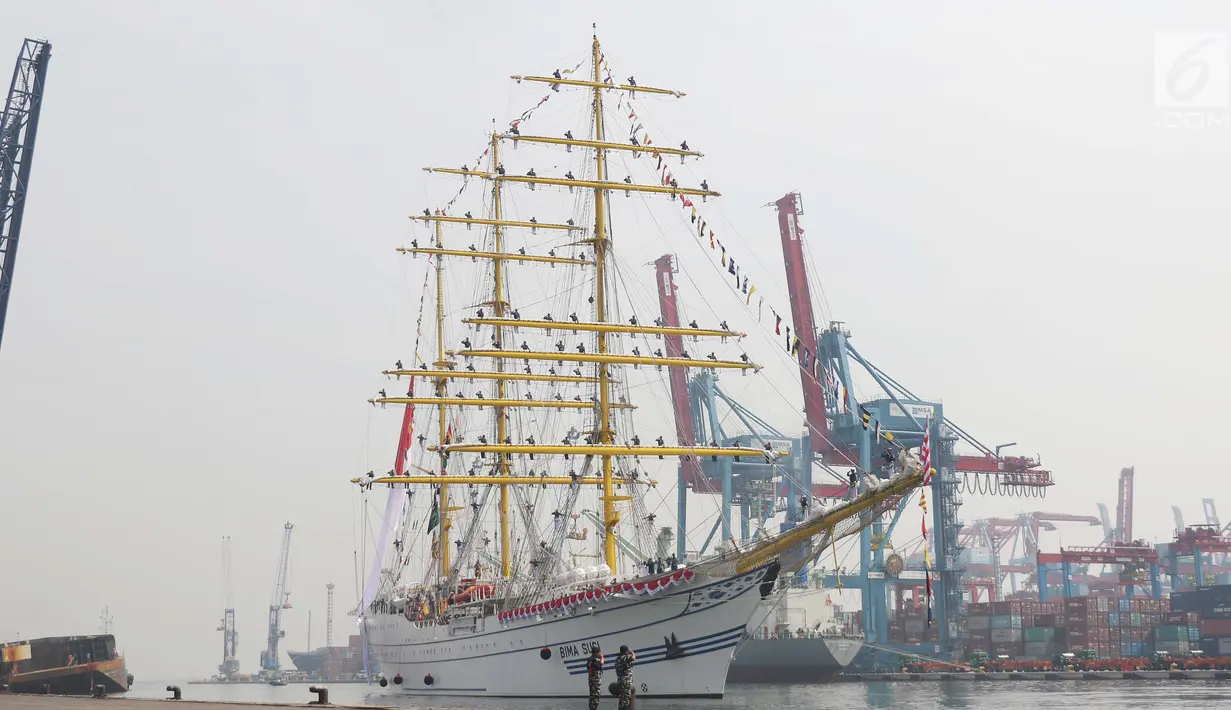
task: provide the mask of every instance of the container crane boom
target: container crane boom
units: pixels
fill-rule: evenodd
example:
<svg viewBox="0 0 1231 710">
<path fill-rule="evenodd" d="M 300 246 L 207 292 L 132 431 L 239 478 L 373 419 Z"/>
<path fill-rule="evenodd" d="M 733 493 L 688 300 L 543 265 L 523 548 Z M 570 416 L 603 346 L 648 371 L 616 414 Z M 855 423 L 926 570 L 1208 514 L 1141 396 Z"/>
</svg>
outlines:
<svg viewBox="0 0 1231 710">
<path fill-rule="evenodd" d="M 292 608 L 289 599 L 289 552 L 293 525 L 288 521 L 284 527 L 284 534 L 281 547 L 274 590 L 269 607 L 269 620 L 267 642 L 267 649 L 261 653 L 261 668 L 265 671 L 276 672 L 280 670 L 279 649 L 279 641 L 286 636 L 281 624 L 282 610 Z"/>
<path fill-rule="evenodd" d="M 683 447 L 695 444 L 695 432 L 688 395 L 687 372 L 683 367 L 669 368 L 669 376 L 678 440 Z M 671 254 L 665 254 L 654 261 L 662 325 L 669 327 L 679 327 L 680 323 L 674 276 L 677 271 Z M 706 484 L 696 456 L 681 457 L 681 474 L 684 482 L 691 488 Z M 679 335 L 663 335 L 667 357 L 680 357 L 683 352 L 683 337 Z"/>
<path fill-rule="evenodd" d="M 1115 542 L 1116 531 L 1111 523 L 1109 512 L 1106 504 L 1102 503 L 1098 503 L 1099 517 L 1104 535 L 1104 540 L 1102 544 L 1105 546 L 1113 546 Z"/>
<path fill-rule="evenodd" d="M 1206 519 L 1206 523 L 1215 527 L 1222 531 L 1222 527 L 1217 513 L 1214 499 L 1210 498 L 1202 498 L 1203 511 Z"/>
<path fill-rule="evenodd" d="M 817 336 L 802 244 L 803 230 L 797 219 L 803 213 L 801 197 L 798 192 L 792 192 L 776 201 L 781 240 L 794 329 L 794 338 L 798 338 L 803 353 L 818 354 Z M 832 444 L 821 384 L 802 364 L 800 370 L 805 415 L 812 453 L 824 455 L 836 451 Z M 844 458 L 837 463 L 853 463 Z"/>
<path fill-rule="evenodd" d="M 26 39 L 18 56 L 6 102 L 0 115 L 0 343 L 2 343 L 29 182 L 45 82 L 52 47 L 49 42 Z"/>
<path fill-rule="evenodd" d="M 1231 523 L 1224 528 L 1221 524 L 1217 513 L 1214 499 L 1210 498 L 1202 498 L 1203 509 L 1207 524 L 1213 527 L 1223 539 L 1231 540 Z M 1228 556 L 1225 552 L 1215 557 L 1218 564 L 1227 564 Z"/>
</svg>

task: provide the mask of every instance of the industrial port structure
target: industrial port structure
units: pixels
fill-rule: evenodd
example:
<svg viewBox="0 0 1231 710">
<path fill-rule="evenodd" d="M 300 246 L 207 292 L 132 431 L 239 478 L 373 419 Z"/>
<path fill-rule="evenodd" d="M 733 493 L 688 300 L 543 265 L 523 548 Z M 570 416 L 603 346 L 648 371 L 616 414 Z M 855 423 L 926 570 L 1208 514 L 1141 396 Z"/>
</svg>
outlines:
<svg viewBox="0 0 1231 710">
<path fill-rule="evenodd" d="M 800 434 L 785 433 L 725 392 L 711 372 L 703 371 L 689 379 L 682 368 L 668 369 L 677 435 L 681 444 L 765 446 L 791 452 L 776 463 L 680 457 L 675 552 L 682 559 L 707 551 L 711 544 L 731 545 L 750 539 L 774 514 L 784 514 L 783 530 L 799 523 L 807 513 L 798 498 L 841 499 L 853 494 L 844 468 L 876 474 L 895 446 L 918 447 L 928 439 L 935 471 L 930 487 L 933 560 L 925 573 L 922 553 L 893 549 L 892 535 L 911 500 L 902 500 L 893 513 L 860 534 L 857 562 L 849 570 L 807 569 L 794 580 L 799 586 L 858 587 L 862 603 L 857 622 L 867 642 L 938 655 L 958 655 L 987 640 L 968 624 L 971 616 L 992 618 L 1010 602 L 1018 618 L 1063 616 L 1067 601 L 1096 597 L 1163 600 L 1164 587 L 1177 591 L 1206 588 L 1212 582 L 1231 584 L 1231 525 L 1221 526 L 1212 498 L 1202 500 L 1206 524 L 1186 527 L 1177 508 L 1175 540 L 1153 548 L 1133 536 L 1133 467 L 1121 470 L 1114 521 L 1101 503 L 1097 515 L 1031 511 L 1009 518 L 983 518 L 964 525 L 958 516 L 964 495 L 1006 495 L 1040 499 L 1056 481 L 1037 458 L 1002 454 L 1012 443 L 988 447 L 947 416 L 942 402 L 921 399 L 854 346 L 847 326 L 834 320 L 821 329 L 813 311 L 810 280 L 804 256 L 803 204 L 797 192 L 776 201 L 793 327 L 803 355 L 799 360 L 805 430 Z M 339 678 L 362 658 L 362 639 L 351 637 L 348 647 L 332 647 L 333 584 L 328 586 L 326 646 L 291 654 L 299 670 L 320 678 Z M 285 636 L 281 612 L 290 608 L 288 574 L 291 523 L 285 525 L 260 670 L 265 676 L 280 674 L 279 643 Z M 688 492 L 715 496 L 720 512 L 697 551 L 687 549 Z M 224 540 L 224 551 L 223 678 L 236 678 L 239 669 L 230 582 L 229 540 Z M 662 325 L 681 327 L 673 256 L 667 253 L 655 261 Z M 1101 527 L 1103 541 L 1092 547 L 1065 547 L 1058 553 L 1042 552 L 1041 536 L 1061 525 Z M 1130 615 L 1139 609 L 1161 625 L 1165 608 L 1125 601 Z M 855 398 L 856 376 L 874 382 L 880 393 L 860 401 Z M 684 351 L 684 335 L 664 335 L 666 355 L 678 358 Z M 925 579 L 929 572 L 934 601 L 930 624 L 922 617 Z M 856 486 L 869 486 L 869 476 L 855 476 Z M 957 452 L 959 443 L 975 451 L 974 455 Z M 1129 629 L 1124 643 L 1137 643 Z M 1095 617 L 1106 610 L 1091 605 Z"/>
<path fill-rule="evenodd" d="M 1009 444 L 989 448 L 945 415 L 942 402 L 921 399 L 856 349 L 844 324 L 832 321 L 823 331 L 817 326 L 804 251 L 803 206 L 799 193 L 791 193 L 776 201 L 793 330 L 799 342 L 798 355 L 806 428 L 802 435 L 785 434 L 725 393 L 712 375 L 702 372 L 687 382 L 682 372 L 672 371 L 671 380 L 677 435 L 684 445 L 706 442 L 728 445 L 750 441 L 791 451 L 785 462 L 772 464 L 682 458 L 679 470 L 676 553 L 684 557 L 688 491 L 720 495 L 718 519 L 698 552 L 704 553 L 718 532 L 723 545 L 751 537 L 751 520 L 764 520 L 774 512 L 785 512 L 784 530 L 798 523 L 805 511 L 795 500 L 806 492 L 821 499 L 851 496 L 849 481 L 837 468 L 876 472 L 886 451 L 897 446 L 918 447 L 928 437 L 937 474 L 932 478 L 931 490 L 935 553 L 931 573 L 936 602 L 934 616 L 943 646 L 953 649 L 960 637 L 959 615 L 963 605 L 963 568 L 958 515 L 962 493 L 1041 495 L 1055 480 L 1034 458 L 1000 455 Z M 864 633 L 868 641 L 888 642 L 888 585 L 895 584 L 923 585 L 924 573 L 921 567 L 902 566 L 900 557 L 887 565 L 886 546 L 908 503 L 904 499 L 888 521 L 878 521 L 860 535 L 857 581 L 862 601 Z M 680 326 L 672 256 L 666 254 L 655 262 L 662 321 L 669 326 Z M 856 366 L 882 390 L 878 397 L 860 402 L 854 399 Z M 664 336 L 668 356 L 680 354 L 684 348 L 681 336 Z M 961 440 L 979 453 L 959 456 L 954 447 Z M 722 422 L 735 420 L 743 426 L 740 431 L 727 431 Z M 733 511 L 739 511 L 739 535 L 736 539 L 731 519 Z M 832 587 L 839 581 L 832 573 L 820 583 Z M 857 478 L 861 487 L 869 485 L 866 476 Z M 808 584 L 806 572 L 798 583 Z"/>
<path fill-rule="evenodd" d="M 333 635 L 335 584 L 326 584 L 326 643 L 324 647 L 302 651 L 287 650 L 295 668 L 292 672 L 281 665 L 282 642 L 286 637 L 284 611 L 291 609 L 290 594 L 290 554 L 293 523 L 287 522 L 283 527 L 283 534 L 275 569 L 275 582 L 269 606 L 265 648 L 261 650 L 256 679 L 267 680 L 289 676 L 303 677 L 312 680 L 349 680 L 363 669 L 362 639 L 358 636 L 350 636 L 347 646 L 334 646 Z M 232 575 L 231 537 L 222 537 L 222 616 L 217 629 L 222 633 L 222 661 L 212 682 L 251 682 L 254 676 L 242 674 L 238 655 L 238 637 Z M 311 647 L 311 614 L 309 610 L 307 644 Z"/>
<path fill-rule="evenodd" d="M 2 344 L 21 235 L 25 208 L 43 99 L 43 94 L 51 53 L 51 45 L 48 41 L 26 39 L 19 53 L 0 121 L 0 344 Z"/>
<path fill-rule="evenodd" d="M 822 500 L 851 496 L 850 483 L 838 469 L 877 472 L 883 455 L 894 446 L 917 447 L 928 437 L 937 474 L 931 484 L 933 544 L 931 575 L 934 605 L 928 651 L 957 654 L 965 647 L 965 620 L 970 604 L 1015 599 L 1073 598 L 1090 591 L 1115 596 L 1161 597 L 1165 571 L 1173 590 L 1204 586 L 1225 570 L 1231 548 L 1231 526 L 1220 527 L 1211 499 L 1205 499 L 1206 526 L 1179 527 L 1175 541 L 1155 549 L 1133 537 L 1133 467 L 1121 471 L 1114 527 L 1103 504 L 1098 515 L 1028 512 L 1011 519 L 983 518 L 963 527 L 958 515 L 963 495 L 1006 495 L 1041 499 L 1055 480 L 1036 458 L 1001 454 L 1012 443 L 988 447 L 946 416 L 942 402 L 923 400 L 858 350 L 846 325 L 835 321 L 822 328 L 814 310 L 800 217 L 805 213 L 798 192 L 771 203 L 777 212 L 793 328 L 797 343 L 805 429 L 802 434 L 785 433 L 727 394 L 708 371 L 689 378 L 675 367 L 669 373 L 677 435 L 682 444 L 736 445 L 749 442 L 791 452 L 775 464 L 682 457 L 678 468 L 676 553 L 687 557 L 687 492 L 718 497 L 719 515 L 696 553 L 703 554 L 718 536 L 721 545 L 744 541 L 753 536 L 753 521 L 763 523 L 775 513 L 785 513 L 784 530 L 807 514 L 797 501 L 806 492 Z M 858 586 L 861 597 L 860 625 L 867 642 L 908 646 L 923 639 L 890 638 L 890 616 L 901 618 L 919 607 L 926 576 L 921 556 L 891 551 L 891 537 L 909 501 L 903 500 L 894 514 L 861 533 L 857 564 L 840 580 L 834 569 L 809 582 L 806 571 L 795 583 Z M 1069 547 L 1057 554 L 1040 552 L 1039 537 L 1060 523 L 1103 527 L 1103 542 L 1091 548 Z M 662 325 L 680 327 L 673 256 L 667 253 L 655 261 Z M 881 389 L 873 398 L 855 401 L 855 370 Z M 668 357 L 684 353 L 683 336 L 663 336 Z M 959 443 L 975 451 L 972 456 L 957 453 Z"/>
</svg>

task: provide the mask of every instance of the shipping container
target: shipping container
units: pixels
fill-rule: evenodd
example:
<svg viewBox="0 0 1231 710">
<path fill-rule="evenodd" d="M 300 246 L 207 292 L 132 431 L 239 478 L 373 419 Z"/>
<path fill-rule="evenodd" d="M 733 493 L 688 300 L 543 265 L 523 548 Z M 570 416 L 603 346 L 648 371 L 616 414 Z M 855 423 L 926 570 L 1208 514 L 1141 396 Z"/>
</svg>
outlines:
<svg viewBox="0 0 1231 710">
<path fill-rule="evenodd" d="M 1032 627 L 1024 630 L 1024 640 L 1027 642 L 1051 642 L 1055 637 L 1055 629 L 1050 627 Z"/>
<path fill-rule="evenodd" d="M 1056 655 L 1055 646 L 1049 641 L 1028 641 L 1024 643 L 1023 656 L 1030 659 L 1039 660 L 1049 660 Z"/>
<path fill-rule="evenodd" d="M 991 603 L 972 603 L 967 605 L 967 612 L 969 616 L 987 616 L 991 614 Z"/>
<path fill-rule="evenodd" d="M 902 626 L 907 634 L 922 634 L 925 628 L 925 619 L 907 619 Z"/>
<path fill-rule="evenodd" d="M 991 639 L 993 644 L 1014 642 L 1020 642 L 1022 639 L 1022 629 L 1008 628 L 1002 629 L 992 629 L 991 634 Z"/>
<path fill-rule="evenodd" d="M 965 621 L 967 630 L 973 631 L 978 630 L 986 630 L 990 629 L 990 616 L 968 616 Z"/>
<path fill-rule="evenodd" d="M 1188 627 L 1174 626 L 1160 626 L 1153 629 L 1155 642 L 1164 642 L 1184 640 L 1188 640 Z"/>
<path fill-rule="evenodd" d="M 1014 620 L 1016 618 L 1017 620 L 1016 626 L 1020 628 L 1020 617 L 1015 617 L 1008 615 L 1001 615 L 997 614 L 990 617 L 990 628 L 995 629 L 1006 629 L 1015 627 Z"/>
<path fill-rule="evenodd" d="M 1218 637 L 1231 636 L 1231 619 L 1201 619 L 1196 625 L 1199 629 L 1199 635 L 1202 637 Z"/>
<path fill-rule="evenodd" d="M 1186 639 L 1182 641 L 1156 641 L 1153 645 L 1155 652 L 1165 652 L 1174 655 L 1183 655 L 1188 653 L 1190 649 L 1188 641 Z"/>
<path fill-rule="evenodd" d="M 1176 611 L 1190 611 L 1198 613 L 1202 619 L 1231 619 L 1231 585 L 1220 585 L 1188 591 L 1176 592 L 1171 595 L 1171 610 Z"/>
</svg>

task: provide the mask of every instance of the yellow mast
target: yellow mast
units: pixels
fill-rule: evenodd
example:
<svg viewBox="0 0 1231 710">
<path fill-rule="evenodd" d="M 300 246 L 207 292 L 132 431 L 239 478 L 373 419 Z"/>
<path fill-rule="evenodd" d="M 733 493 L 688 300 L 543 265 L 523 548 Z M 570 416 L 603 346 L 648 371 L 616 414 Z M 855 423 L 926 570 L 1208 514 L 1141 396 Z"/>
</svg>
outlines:
<svg viewBox="0 0 1231 710">
<path fill-rule="evenodd" d="M 603 188 L 595 187 L 595 225 L 594 232 L 596 279 L 596 319 L 600 324 L 607 320 L 605 297 L 606 219 Z M 610 454 L 604 454 L 602 460 L 604 536 L 604 553 L 606 565 L 615 573 L 617 567 L 616 526 L 620 520 L 615 508 L 612 461 Z M 596 364 L 599 382 L 599 440 L 601 444 L 611 444 L 613 439 L 610 423 L 610 398 L 608 365 L 600 361 Z M 600 44 L 595 34 L 592 47 L 593 74 L 594 142 L 604 143 Z M 603 147 L 595 147 L 595 182 L 605 182 L 605 153 Z M 607 353 L 607 334 L 601 330 L 597 332 L 597 349 L 600 356 Z"/>
<path fill-rule="evenodd" d="M 448 486 L 442 483 L 439 487 L 439 522 L 440 526 L 439 545 L 440 579 L 448 577 L 450 569 L 449 531 L 450 527 L 449 514 Z M 450 364 L 445 360 L 443 290 L 443 258 L 437 257 L 435 266 L 436 286 L 437 356 L 434 365 L 437 369 L 445 369 Z M 446 444 L 447 422 L 447 408 L 442 402 L 439 406 L 439 440 L 442 446 Z M 441 376 L 436 383 L 436 396 L 442 399 L 446 397 L 447 380 Z M 442 476 L 446 473 L 447 455 L 443 449 L 440 453 L 440 468 Z M 442 243 L 442 224 L 437 220 L 435 231 L 436 244 Z"/>
<path fill-rule="evenodd" d="M 426 224 L 435 221 L 435 244 L 430 248 L 398 249 L 402 252 L 436 257 L 437 319 L 437 358 L 431 368 L 386 370 L 386 375 L 432 378 L 435 382 L 435 397 L 375 397 L 370 403 L 424 404 L 438 406 L 440 441 L 426 448 L 441 455 L 440 475 L 422 468 L 426 476 L 353 479 L 359 485 L 404 483 L 438 486 L 441 534 L 438 553 L 443 577 L 450 572 L 448 485 L 499 485 L 501 577 L 511 578 L 509 485 L 600 485 L 603 492 L 604 560 L 612 570 L 617 566 L 616 528 L 621 520 L 614 504 L 632 497 L 615 494 L 614 485 L 651 485 L 655 482 L 615 474 L 613 457 L 719 456 L 775 459 L 782 454 L 764 448 L 706 446 L 643 446 L 638 443 L 617 443 L 611 412 L 634 407 L 629 402 L 612 402 L 611 365 L 757 370 L 761 367 L 742 354 L 739 361 L 721 360 L 714 355 L 663 357 L 656 350 L 652 355 L 612 353 L 608 346 L 610 335 L 682 335 L 697 338 L 740 338 L 746 334 L 720 328 L 646 326 L 611 322 L 606 290 L 608 271 L 607 194 L 612 190 L 660 195 L 718 197 L 703 181 L 701 189 L 680 186 L 607 181 L 606 150 L 641 152 L 644 148 L 605 141 L 602 92 L 612 90 L 682 96 L 681 91 L 602 82 L 603 57 L 596 34 L 592 43 L 593 80 L 553 80 L 542 77 L 517 77 L 523 81 L 561 84 L 593 91 L 594 131 L 592 141 L 491 132 L 490 170 L 423 168 L 427 171 L 492 181 L 492 217 L 450 217 L 439 212 L 410 218 Z M 504 227 L 584 232 L 587 228 L 573 225 L 502 218 L 501 183 L 508 181 L 595 191 L 594 234 L 568 245 L 594 243 L 595 260 L 504 252 Z M 532 262 L 566 266 L 595 266 L 595 321 L 522 320 L 514 309 L 511 317 L 503 282 L 506 263 Z M 596 442 L 566 445 L 515 443 L 510 439 L 506 411 L 516 408 L 584 409 L 594 407 L 593 402 L 507 398 L 506 382 L 562 382 L 598 385 Z M 443 258 L 490 259 L 493 271 L 493 317 L 463 318 L 463 323 L 492 326 L 497 348 L 450 350 L 444 349 Z M 509 140 L 594 149 L 595 173 L 592 180 L 506 175 L 500 170 L 499 141 Z M 510 459 L 518 454 L 598 456 L 602 462 L 600 476 L 555 477 L 511 474 Z M 591 352 L 538 352 L 528 349 L 503 349 L 503 334 L 522 327 L 549 333 L 553 330 L 596 333 L 597 347 Z M 448 407 L 494 407 L 496 442 L 471 444 L 447 442 Z M 494 242 L 492 251 L 480 251 L 473 243 L 468 250 L 444 248 L 441 230 L 444 223 L 493 226 Z M 594 376 L 541 375 L 506 369 L 505 360 L 522 359 L 528 371 L 531 361 L 582 362 L 595 367 Z M 449 452 L 496 454 L 490 475 L 448 475 L 444 465 Z M 447 383 L 451 378 L 496 381 L 495 398 L 447 398 Z M 458 357 L 494 360 L 493 371 L 458 370 Z M 699 157 L 701 153 L 682 148 L 655 148 L 661 154 Z"/>
<path fill-rule="evenodd" d="M 511 562 L 509 518 L 509 492 L 507 484 L 500 484 L 499 511 L 501 575 L 505 578 L 512 577 Z M 501 190 L 499 181 L 492 181 L 493 209 L 494 251 L 497 255 L 503 253 L 503 226 L 501 212 Z M 504 262 L 501 258 L 492 260 L 494 276 L 494 308 L 498 318 L 504 318 L 503 269 Z M 503 443 L 507 437 L 507 427 L 504 407 L 495 407 L 497 441 Z M 494 130 L 491 140 L 491 160 L 492 172 L 496 171 L 499 165 L 499 141 Z M 507 478 L 509 474 L 508 454 L 500 454 L 498 461 L 498 474 Z M 505 399 L 505 379 L 496 379 L 497 399 Z M 494 329 L 494 335 L 497 343 L 502 343 L 502 329 L 498 324 Z M 504 371 L 504 361 L 496 361 L 497 373 Z"/>
</svg>

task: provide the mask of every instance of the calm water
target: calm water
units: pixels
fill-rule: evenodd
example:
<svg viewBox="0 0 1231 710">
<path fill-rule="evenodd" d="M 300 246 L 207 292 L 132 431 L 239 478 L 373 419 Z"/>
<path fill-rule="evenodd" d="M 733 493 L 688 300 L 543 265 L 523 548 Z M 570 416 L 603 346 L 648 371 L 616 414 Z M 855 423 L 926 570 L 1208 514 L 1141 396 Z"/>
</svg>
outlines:
<svg viewBox="0 0 1231 710">
<path fill-rule="evenodd" d="M 1231 708 L 1231 682 L 1100 681 L 1096 682 L 939 682 L 773 686 L 730 684 L 723 700 L 671 701 L 639 700 L 638 710 L 702 710 L 708 708 L 774 710 L 803 710 L 877 708 L 916 710 L 927 708 L 963 708 L 1009 710 L 1070 708 L 1120 710 L 1127 708 Z M 452 699 L 411 699 L 383 692 L 379 687 L 359 684 L 330 684 L 330 699 L 334 704 L 382 705 L 406 708 L 453 710 L 583 710 L 586 701 Z M 303 704 L 312 698 L 305 683 L 279 687 L 257 684 L 233 685 L 190 685 L 178 680 L 185 699 Z M 129 695 L 136 697 L 166 697 L 164 682 L 138 680 Z M 615 710 L 615 698 L 604 698 L 601 708 Z"/>
</svg>

